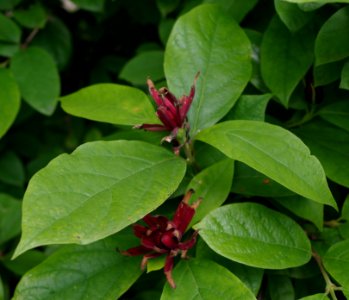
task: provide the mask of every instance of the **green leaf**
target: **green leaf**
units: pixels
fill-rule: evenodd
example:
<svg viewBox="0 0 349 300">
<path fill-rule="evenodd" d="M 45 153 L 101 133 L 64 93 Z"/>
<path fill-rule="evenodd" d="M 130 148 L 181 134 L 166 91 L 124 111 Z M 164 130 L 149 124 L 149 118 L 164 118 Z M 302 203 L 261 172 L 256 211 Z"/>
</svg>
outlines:
<svg viewBox="0 0 349 300">
<path fill-rule="evenodd" d="M 158 8 L 161 13 L 162 16 L 164 17 L 175 10 L 178 6 L 180 4 L 180 0 L 156 0 L 156 3 Z"/>
<path fill-rule="evenodd" d="M 34 47 L 30 47 L 14 55 L 11 61 L 11 69 L 18 84 L 23 98 L 28 104 L 41 113 L 47 115 L 51 115 L 55 109 L 58 97 L 60 93 L 60 80 L 57 68 L 51 56 L 44 50 Z"/>
<path fill-rule="evenodd" d="M 9 195 L 5 194 L 0 194 L 0 245 L 5 242 L 9 240 L 19 234 L 21 229 L 20 227 L 21 211 L 21 202 L 17 200 Z"/>
<path fill-rule="evenodd" d="M 12 74 L 9 70 L 5 69 L 0 69 L 0 119 L 1 119 L 0 126 L 0 138 L 4 135 L 13 123 L 18 112 L 20 107 L 20 94 L 19 89 L 14 79 Z"/>
<path fill-rule="evenodd" d="M 325 268 L 336 281 L 338 281 L 343 288 L 349 291 L 349 250 L 348 252 L 349 246 L 349 240 L 345 240 L 331 246 L 329 250 L 328 250 L 323 258 L 323 261 Z"/>
<path fill-rule="evenodd" d="M 1 42 L 0 40 L 0 55 L 4 56 L 5 57 L 11 57 L 15 54 L 20 50 L 20 45 L 18 44 L 14 44 L 6 42 Z"/>
<path fill-rule="evenodd" d="M 294 192 L 319 203 L 331 205 L 336 208 L 336 203 L 327 185 L 325 174 L 320 162 L 315 157 L 311 155 L 309 150 L 302 141 L 290 132 L 280 127 L 273 125 L 256 121 L 228 121 L 216 125 L 201 132 L 196 138 L 215 147 L 229 157 L 242 162 L 262 173 Z"/>
<path fill-rule="evenodd" d="M 297 300 L 330 300 L 327 296 L 326 294 L 322 294 L 318 293 L 320 294 L 316 294 L 300 298 Z"/>
<path fill-rule="evenodd" d="M 238 161 L 235 164 L 235 169 L 233 182 L 231 191 L 234 193 L 250 196 L 275 197 L 281 197 L 293 195 L 292 192 L 268 177 L 261 173 Z"/>
<path fill-rule="evenodd" d="M 9 42 L 14 44 L 18 44 L 20 41 L 21 35 L 21 31 L 19 27 L 12 20 L 0 13 L 0 41 L 5 42 Z"/>
<path fill-rule="evenodd" d="M 293 195 L 293 196 L 274 198 L 275 201 L 292 212 L 296 215 L 306 220 L 308 220 L 314 223 L 321 232 L 323 225 L 323 214 L 324 216 L 323 209 L 324 209 L 323 205 L 307 199 L 303 197 L 297 195 Z"/>
<path fill-rule="evenodd" d="M 296 31 L 300 29 L 306 24 L 310 21 L 313 16 L 313 14 L 308 12 L 305 12 L 298 7 L 298 6 L 294 4 L 288 3 L 282 0 L 274 0 L 275 10 L 276 8 L 277 13 L 282 21 L 287 27 L 290 31 Z"/>
<path fill-rule="evenodd" d="M 15 274 L 19 276 L 23 276 L 26 272 L 33 268 L 37 265 L 45 260 L 46 256 L 43 252 L 36 250 L 31 250 L 16 258 L 17 259 L 12 260 L 10 255 L 7 255 L 3 261 L 4 266 L 9 270 Z"/>
<path fill-rule="evenodd" d="M 310 243 L 302 228 L 296 222 L 282 214 L 259 204 L 253 203 L 237 203 L 220 207 L 212 212 L 201 221 L 195 228 L 199 230 L 199 234 L 210 247 L 219 254 L 231 260 L 255 267 L 273 269 L 281 269 L 303 265 L 311 259 L 311 252 Z"/>
<path fill-rule="evenodd" d="M 1 277 L 0 275 L 0 300 L 2 300 L 7 299 L 5 295 L 5 287 Z"/>
<path fill-rule="evenodd" d="M 291 33 L 278 17 L 274 17 L 268 27 L 264 34 L 261 47 L 261 72 L 264 82 L 268 87 L 280 100 L 283 105 L 287 107 L 291 95 L 312 64 L 313 60 L 313 36 L 311 31 L 307 27 L 295 33 Z"/>
<path fill-rule="evenodd" d="M 91 11 L 94 12 L 102 12 L 104 9 L 105 0 L 72 0 L 77 6 L 85 10 Z"/>
<path fill-rule="evenodd" d="M 314 82 L 314 86 L 316 87 L 326 85 L 335 81 L 339 79 L 341 75 L 341 71 L 343 67 L 343 61 L 335 61 L 337 62 L 333 62 L 316 66 L 315 66 L 313 70 Z"/>
<path fill-rule="evenodd" d="M 189 118 L 192 132 L 195 134 L 198 130 L 211 126 L 224 116 L 233 106 L 245 87 L 251 75 L 251 45 L 244 32 L 229 15 L 223 12 L 218 6 L 207 4 L 198 6 L 178 19 L 173 29 L 168 41 L 165 54 L 165 73 L 170 90 L 177 96 L 188 94 L 196 73 L 200 70 L 200 75 L 197 82 L 196 95 L 189 113 Z"/>
<path fill-rule="evenodd" d="M 163 51 L 148 51 L 139 54 L 127 62 L 119 74 L 119 78 L 130 82 L 135 85 L 146 85 L 146 80 L 149 76 L 153 81 L 158 81 L 164 79 L 163 65 L 164 55 Z"/>
<path fill-rule="evenodd" d="M 70 245 L 61 248 L 42 263 L 27 273 L 21 280 L 17 286 L 13 300 L 31 299 L 42 300 L 49 300 L 67 299 L 71 300 L 80 299 L 108 300 L 119 298 L 137 279 L 141 274 L 139 259 L 124 256 L 115 251 L 116 243 L 115 239 L 110 238 L 85 246 Z"/>
<path fill-rule="evenodd" d="M 63 110 L 72 115 L 85 118 L 96 121 L 104 122 L 123 125 L 132 125 L 146 123 L 159 123 L 153 108 L 147 96 L 140 90 L 132 87 L 114 84 L 97 84 L 82 89 L 64 97 L 60 98 Z"/>
<path fill-rule="evenodd" d="M 242 1 L 238 0 L 204 0 L 203 3 L 207 3 L 218 4 L 238 22 L 240 22 L 246 16 L 248 12 L 252 10 L 255 5 L 257 4 L 258 0 L 246 0 Z"/>
<path fill-rule="evenodd" d="M 328 105 L 323 107 L 322 109 L 318 111 L 318 115 L 323 119 L 347 131 L 349 131 L 349 102 L 347 101 L 340 101 Z"/>
<path fill-rule="evenodd" d="M 225 117 L 225 119 L 229 120 L 253 120 L 264 121 L 265 113 L 266 108 L 268 103 L 272 96 L 271 94 L 265 94 L 263 95 L 242 95 L 229 113 Z"/>
<path fill-rule="evenodd" d="M 306 143 L 306 144 L 314 155 L 319 159 L 324 169 L 326 174 L 330 179 L 347 187 L 349 187 L 349 133 L 337 127 L 332 126 L 325 122 L 320 120 L 311 122 L 293 131 Z"/>
<path fill-rule="evenodd" d="M 186 165 L 185 161 L 177 157 L 163 148 L 142 142 L 130 141 L 113 141 L 109 142 L 93 142 L 85 144 L 76 149 L 71 155 L 63 154 L 51 161 L 49 165 L 34 175 L 29 184 L 23 202 L 22 237 L 14 256 L 18 255 L 29 249 L 40 245 L 51 244 L 71 243 L 86 244 L 103 238 L 119 231 L 130 224 L 135 222 L 164 202 L 175 190 L 184 176 Z"/>
<path fill-rule="evenodd" d="M 38 2 L 37 2 L 35 3 L 34 3 L 26 9 L 22 9 L 14 10 L 13 15 L 14 17 L 22 26 L 30 28 L 43 28 L 46 22 L 47 16 L 45 10 L 42 5 Z"/>
<path fill-rule="evenodd" d="M 315 58 L 316 65 L 319 65 L 336 61 L 340 60 L 349 56 L 349 45 L 347 42 L 347 38 L 349 34 L 349 5 L 339 10 L 330 17 L 323 25 L 318 33 L 315 43 Z"/>
<path fill-rule="evenodd" d="M 50 54 L 51 54 L 60 70 L 64 69 L 66 67 L 70 60 L 72 52 L 72 38 L 71 34 L 69 30 L 63 22 L 57 18 L 50 16 L 50 18 L 47 22 L 45 26 L 34 38 L 32 42 L 32 46 L 36 46 L 44 49 Z"/>
<path fill-rule="evenodd" d="M 349 239 L 349 195 L 348 195 L 345 200 L 343 205 L 341 215 L 340 220 L 345 221 L 339 223 L 339 231 L 341 235 L 344 239 Z"/>
<path fill-rule="evenodd" d="M 8 184 L 21 187 L 24 183 L 25 177 L 24 167 L 22 162 L 19 158 L 14 152 L 8 151 L 1 155 L 0 160 L 0 181 L 2 181 Z"/>
<path fill-rule="evenodd" d="M 340 88 L 344 89 L 349 90 L 349 59 L 344 65 L 342 69 L 341 75 Z"/>
<path fill-rule="evenodd" d="M 292 284 L 291 280 L 288 276 L 273 275 L 269 274 L 271 275 L 268 275 L 268 288 L 270 295 L 271 300 L 294 300 L 295 298 L 295 291 Z"/>
<path fill-rule="evenodd" d="M 197 242 L 196 247 L 196 258 L 203 259 L 208 259 L 213 261 L 225 267 L 232 273 L 235 275 L 257 296 L 261 286 L 264 274 L 264 270 L 260 268 L 255 268 L 238 263 L 232 261 L 218 254 L 209 248 L 204 241 L 200 238 Z"/>
<path fill-rule="evenodd" d="M 215 299 L 244 300 L 255 299 L 255 297 L 251 291 L 233 274 L 223 267 L 212 261 L 199 259 L 192 259 L 188 261 L 182 260 L 176 267 L 173 272 L 173 277 L 176 283 L 177 287 L 174 289 L 167 284 L 165 286 L 160 300 L 165 300 L 169 299 L 174 300 L 188 300 L 199 299 L 208 300 Z"/>
<path fill-rule="evenodd" d="M 199 221 L 211 211 L 216 208 L 220 206 L 226 199 L 229 195 L 233 178 L 234 170 L 234 161 L 230 159 L 225 159 L 205 169 L 195 176 L 188 185 L 188 189 L 190 188 L 194 189 L 195 193 L 193 197 L 192 196 L 192 201 L 194 201 L 201 196 L 203 199 L 201 203 L 197 209 L 191 224 L 194 224 Z"/>
</svg>

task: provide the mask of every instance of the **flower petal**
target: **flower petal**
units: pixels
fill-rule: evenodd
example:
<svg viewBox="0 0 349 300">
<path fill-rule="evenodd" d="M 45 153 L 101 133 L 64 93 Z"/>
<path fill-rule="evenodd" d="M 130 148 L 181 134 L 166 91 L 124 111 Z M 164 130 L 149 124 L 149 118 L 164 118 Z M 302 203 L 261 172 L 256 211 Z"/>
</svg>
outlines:
<svg viewBox="0 0 349 300">
<path fill-rule="evenodd" d="M 148 253 L 152 250 L 142 246 L 138 246 L 129 249 L 125 251 L 121 251 L 120 253 L 127 256 L 132 256 L 143 255 Z"/>
<path fill-rule="evenodd" d="M 170 255 L 167 255 L 165 262 L 164 271 L 166 278 L 169 284 L 173 289 L 174 287 L 175 289 L 176 285 L 172 276 L 172 271 L 174 264 L 174 260 L 173 256 L 169 254 Z"/>
<path fill-rule="evenodd" d="M 191 221 L 195 213 L 195 209 L 189 205 L 187 204 L 193 192 L 193 190 L 189 190 L 179 205 L 175 213 L 173 220 L 173 222 L 177 229 L 183 234 L 187 228 L 187 227 Z"/>
</svg>

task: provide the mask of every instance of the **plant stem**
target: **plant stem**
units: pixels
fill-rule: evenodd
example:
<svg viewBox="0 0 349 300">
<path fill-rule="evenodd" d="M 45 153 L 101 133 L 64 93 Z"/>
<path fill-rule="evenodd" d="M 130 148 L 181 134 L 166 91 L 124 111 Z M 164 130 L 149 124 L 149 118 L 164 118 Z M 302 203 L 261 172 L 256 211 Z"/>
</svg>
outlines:
<svg viewBox="0 0 349 300">
<path fill-rule="evenodd" d="M 37 34 L 39 32 L 39 28 L 34 28 L 28 36 L 24 42 L 21 46 L 23 47 L 21 48 L 27 48 L 29 44 L 30 44 L 33 39 Z"/>
<path fill-rule="evenodd" d="M 312 256 L 313 256 L 318 265 L 322 275 L 325 281 L 326 285 L 326 294 L 330 294 L 333 300 L 337 300 L 336 293 L 335 295 L 335 290 L 339 290 L 339 289 L 331 280 L 323 265 L 322 259 L 321 258 L 318 253 L 313 250 L 312 252 Z"/>
</svg>

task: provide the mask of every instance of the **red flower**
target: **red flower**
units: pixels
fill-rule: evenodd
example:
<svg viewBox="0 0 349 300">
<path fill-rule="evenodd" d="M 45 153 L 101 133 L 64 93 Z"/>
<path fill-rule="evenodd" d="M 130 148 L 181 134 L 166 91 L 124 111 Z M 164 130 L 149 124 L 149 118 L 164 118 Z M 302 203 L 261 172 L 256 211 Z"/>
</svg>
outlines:
<svg viewBox="0 0 349 300">
<path fill-rule="evenodd" d="M 172 220 L 168 220 L 165 216 L 155 216 L 147 215 L 142 219 L 148 226 L 148 227 L 137 224 L 133 226 L 134 233 L 141 241 L 141 245 L 121 252 L 122 254 L 131 256 L 144 255 L 141 265 L 142 270 L 146 267 L 148 259 L 154 258 L 166 254 L 164 270 L 167 280 L 171 287 L 175 288 L 175 284 L 172 275 L 172 271 L 174 263 L 174 257 L 181 253 L 181 257 L 185 258 L 188 250 L 194 246 L 196 241 L 197 232 L 196 230 L 189 240 L 182 242 L 181 239 L 193 217 L 198 206 L 201 200 L 196 201 L 193 205 L 189 205 L 188 202 L 194 190 L 189 190 L 179 205 Z"/>
<path fill-rule="evenodd" d="M 141 128 L 150 131 L 171 131 L 171 134 L 164 139 L 170 143 L 176 137 L 179 128 L 183 128 L 188 129 L 187 118 L 187 114 L 190 108 L 192 102 L 195 95 L 195 86 L 199 73 L 197 73 L 190 91 L 189 96 L 184 95 L 178 100 L 168 89 L 164 87 L 157 90 L 156 89 L 153 82 L 149 79 L 147 80 L 147 84 L 149 88 L 149 91 L 157 106 L 156 114 L 162 123 L 162 125 L 158 124 L 147 124 L 137 125 L 136 128 Z"/>
</svg>

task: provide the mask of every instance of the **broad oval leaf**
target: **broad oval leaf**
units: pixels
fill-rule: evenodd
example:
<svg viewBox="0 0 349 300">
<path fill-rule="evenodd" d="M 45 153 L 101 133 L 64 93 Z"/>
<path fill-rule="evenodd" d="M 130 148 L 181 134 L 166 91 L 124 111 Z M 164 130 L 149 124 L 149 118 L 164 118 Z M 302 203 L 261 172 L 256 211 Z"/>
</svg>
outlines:
<svg viewBox="0 0 349 300">
<path fill-rule="evenodd" d="M 247 84 L 251 76 L 251 45 L 246 35 L 234 20 L 217 6 L 209 4 L 205 4 L 197 7 L 179 18 L 175 24 L 168 41 L 165 54 L 165 73 L 170 90 L 178 96 L 188 93 L 196 73 L 200 72 L 197 84 L 195 97 L 189 115 L 191 129 L 194 134 L 199 130 L 210 126 L 222 118 L 233 106 Z"/>
<path fill-rule="evenodd" d="M 43 6 L 39 3 L 35 3 L 31 5 L 26 9 L 16 9 L 13 13 L 14 17 L 22 26 L 30 28 L 43 28 L 45 25 L 47 19 L 47 15 L 45 10 Z"/>
<path fill-rule="evenodd" d="M 342 68 L 341 75 L 340 88 L 344 89 L 349 90 L 349 61 L 347 61 Z"/>
<path fill-rule="evenodd" d="M 316 65 L 319 65 L 332 62 L 337 61 L 349 56 L 349 45 L 347 42 L 347 38 L 349 34 L 349 7 L 345 6 L 332 15 L 324 24 L 320 30 L 317 36 L 315 44 L 315 59 Z"/>
<path fill-rule="evenodd" d="M 259 204 L 253 203 L 238 203 L 224 206 L 217 209 L 212 212 L 194 227 L 199 230 L 199 234 L 210 247 L 219 254 L 234 261 L 260 268 L 281 269 L 303 265 L 311 259 L 311 250 L 310 243 L 301 227 L 291 219 L 284 215 Z"/>
<path fill-rule="evenodd" d="M 191 300 L 198 299 L 207 300 L 218 299 L 241 300 L 251 300 L 255 299 L 254 294 L 233 274 L 223 267 L 213 261 L 200 259 L 192 259 L 188 261 L 182 260 L 176 267 L 173 272 L 173 277 L 176 283 L 177 287 L 174 289 L 167 284 L 165 286 L 160 300 L 184 300 L 182 299 Z"/>
<path fill-rule="evenodd" d="M 291 94 L 304 76 L 311 65 L 313 60 L 313 43 L 314 39 L 311 31 L 307 27 L 293 34 L 289 31 L 287 27 L 282 23 L 278 17 L 274 17 L 266 30 L 262 41 L 261 50 L 261 72 L 264 82 L 268 87 L 280 100 L 283 105 L 287 107 Z"/>
<path fill-rule="evenodd" d="M 14 79 L 12 74 L 9 70 L 5 69 L 0 69 L 0 119 L 1 119 L 0 126 L 0 137 L 3 136 L 13 123 L 18 112 L 20 107 L 20 94 L 19 89 Z"/>
<path fill-rule="evenodd" d="M 163 148 L 142 142 L 130 141 L 112 141 L 110 142 L 93 142 L 85 144 L 76 149 L 71 155 L 64 154 L 51 161 L 49 165 L 34 175 L 29 184 L 23 200 L 22 238 L 15 252 L 15 257 L 29 249 L 40 245 L 70 243 L 86 244 L 101 239 L 114 233 L 135 222 L 164 202 L 176 189 L 184 176 L 186 165 L 185 161 Z"/>
<path fill-rule="evenodd" d="M 71 245 L 63 247 L 56 252 L 43 262 L 25 274 L 17 286 L 13 300 L 25 300 L 29 299 L 44 300 L 59 300 L 63 299 L 76 300 L 81 299 L 110 300 L 119 298 L 137 279 L 141 274 L 139 259 L 127 257 L 120 254 L 115 251 L 115 239 L 110 238 L 85 246 Z"/>
<path fill-rule="evenodd" d="M 323 259 L 323 262 L 326 269 L 334 279 L 340 283 L 340 284 L 346 291 L 349 295 L 349 250 L 348 252 L 349 246 L 349 240 L 345 240 L 331 246 L 329 250 L 326 253 Z"/>
<path fill-rule="evenodd" d="M 207 143 L 215 147 L 229 157 L 241 161 L 260 172 L 263 173 L 292 191 L 312 200 L 324 204 L 330 205 L 336 208 L 337 205 L 328 187 L 324 171 L 320 163 L 317 158 L 311 155 L 309 150 L 303 142 L 289 131 L 278 126 L 256 121 L 240 121 L 236 120 L 221 123 L 203 131 L 196 138 Z"/>
<path fill-rule="evenodd" d="M 44 50 L 36 47 L 29 47 L 13 56 L 11 63 L 11 69 L 17 82 L 24 100 L 35 109 L 45 115 L 51 115 L 55 108 L 60 92 L 60 80 L 57 67 L 51 56 Z"/>
<path fill-rule="evenodd" d="M 97 84 L 82 89 L 64 97 L 60 98 L 63 110 L 72 115 L 96 121 L 104 122 L 123 125 L 133 125 L 143 123 L 159 123 L 159 121 L 156 117 L 154 109 L 145 93 L 136 88 L 115 84 Z"/>
</svg>

